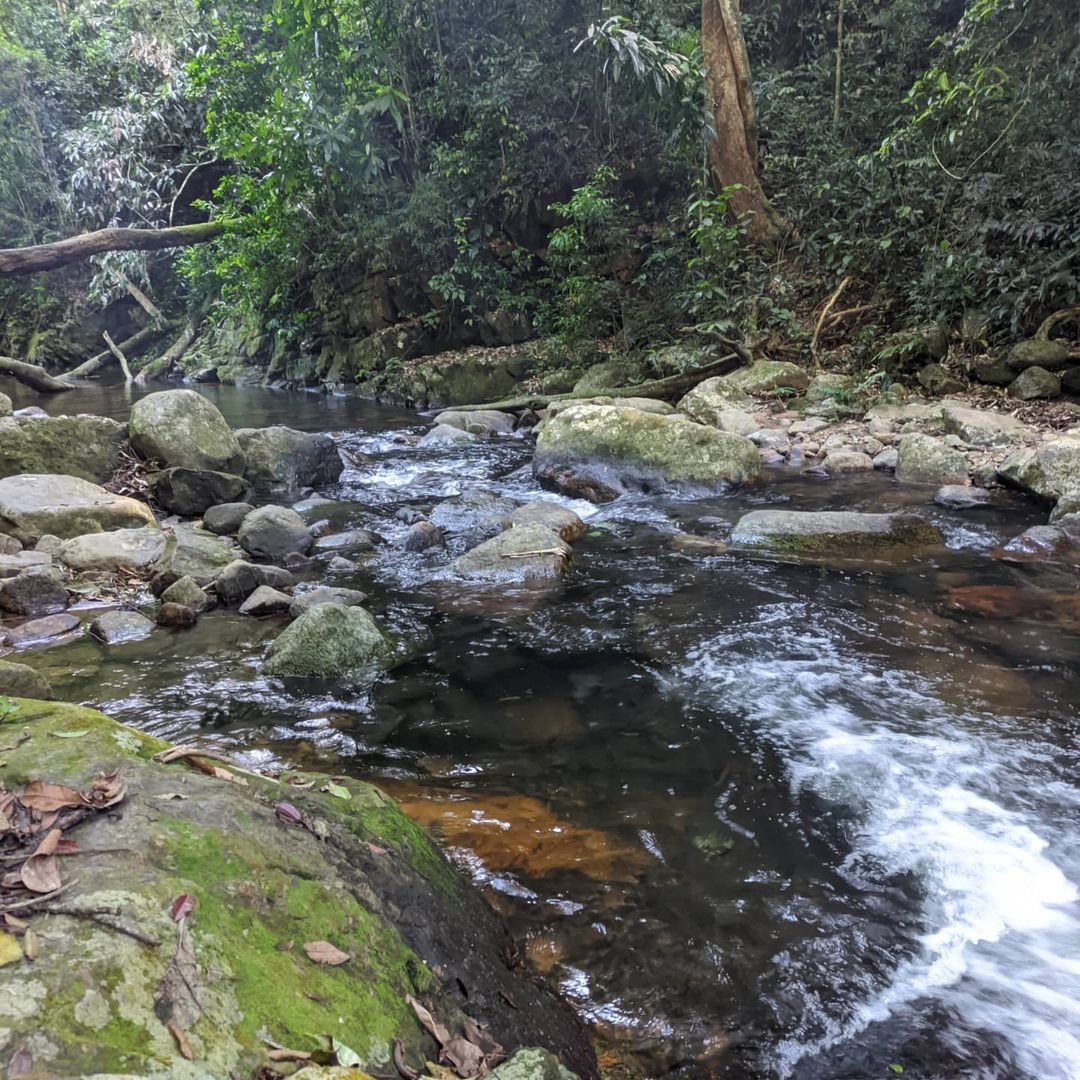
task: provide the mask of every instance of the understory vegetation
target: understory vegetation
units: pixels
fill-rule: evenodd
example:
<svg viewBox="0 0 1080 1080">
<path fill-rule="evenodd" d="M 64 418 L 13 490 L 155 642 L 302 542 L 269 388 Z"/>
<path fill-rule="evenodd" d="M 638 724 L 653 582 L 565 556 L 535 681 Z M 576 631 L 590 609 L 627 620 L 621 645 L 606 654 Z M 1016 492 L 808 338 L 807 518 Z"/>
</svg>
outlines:
<svg viewBox="0 0 1080 1080">
<path fill-rule="evenodd" d="M 754 109 L 740 98 L 751 160 L 781 230 L 765 244 L 740 206 L 745 184 L 727 182 L 707 151 L 720 117 L 704 94 L 703 8 L 686 0 L 538 4 L 517 0 L 140 0 L 70 0 L 47 6 L 0 0 L 0 249 L 39 244 L 106 226 L 158 228 L 214 218 L 229 225 L 221 238 L 173 253 L 111 252 L 53 275 L 0 278 L 0 353 L 55 365 L 61 338 L 91 310 L 134 306 L 132 286 L 157 309 L 163 328 L 187 324 L 209 341 L 236 343 L 224 330 L 241 324 L 264 343 L 248 351 L 268 365 L 271 353 L 316 356 L 332 342 L 361 358 L 352 367 L 393 371 L 403 358 L 452 346 L 545 340 L 551 357 L 593 349 L 645 355 L 671 343 L 732 338 L 767 344 L 771 355 L 843 348 L 843 361 L 870 373 L 895 332 L 933 321 L 978 347 L 1031 334 L 1044 318 L 1080 299 L 1080 32 L 1073 6 L 1050 0 L 744 0 L 739 25 L 749 61 Z M 843 285 L 829 323 L 819 321 L 822 306 Z M 739 11 L 733 0 L 705 0 L 708 7 Z"/>
</svg>

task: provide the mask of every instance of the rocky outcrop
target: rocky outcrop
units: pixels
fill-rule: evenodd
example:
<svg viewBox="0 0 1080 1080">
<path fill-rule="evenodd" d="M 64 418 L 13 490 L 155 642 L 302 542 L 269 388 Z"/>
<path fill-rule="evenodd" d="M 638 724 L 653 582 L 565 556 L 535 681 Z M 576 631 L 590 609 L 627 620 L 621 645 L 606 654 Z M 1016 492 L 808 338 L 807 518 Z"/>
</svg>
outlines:
<svg viewBox="0 0 1080 1080">
<path fill-rule="evenodd" d="M 125 426 L 109 418 L 90 416 L 58 416 L 54 417 L 8 417 L 0 420 L 0 478 L 20 474 L 63 474 L 102 484 L 114 474 L 120 463 L 122 450 L 128 440 Z"/>
<path fill-rule="evenodd" d="M 185 517 L 198 517 L 211 507 L 221 504 L 242 502 L 249 495 L 249 484 L 243 477 L 233 474 L 209 470 L 174 467 L 163 471 L 155 477 L 153 486 L 154 496 L 167 511 Z"/>
<path fill-rule="evenodd" d="M 909 482 L 943 485 L 963 485 L 968 476 L 968 462 L 965 454 L 936 437 L 918 433 L 903 434 L 899 442 L 896 470 L 897 479 Z"/>
<path fill-rule="evenodd" d="M 235 434 L 246 459 L 245 478 L 258 490 L 298 490 L 305 487 L 318 487 L 336 483 L 344 469 L 344 464 L 336 445 L 330 435 L 304 433 L 281 425 L 262 428 L 238 429 Z M 235 501 L 221 498 L 220 502 Z"/>
<path fill-rule="evenodd" d="M 263 671 L 269 675 L 300 677 L 338 678 L 378 668 L 388 661 L 392 646 L 371 615 L 363 607 L 326 603 L 310 608 L 289 625 L 271 644 Z"/>
<path fill-rule="evenodd" d="M 533 522 L 515 526 L 463 554 L 452 563 L 452 570 L 462 577 L 501 582 L 547 582 L 559 577 L 566 570 L 571 552 L 569 545 L 555 532 L 541 524 Z"/>
<path fill-rule="evenodd" d="M 244 456 L 237 438 L 215 406 L 195 391 L 182 389 L 153 393 L 135 402 L 130 415 L 128 429 L 132 446 L 142 457 L 170 466 L 237 474 L 244 472 Z"/>
<path fill-rule="evenodd" d="M 750 512 L 739 519 L 731 535 L 731 544 L 736 549 L 826 560 L 835 557 L 861 558 L 896 554 L 943 543 L 943 536 L 936 527 L 918 516 L 909 514 L 875 514 L 843 511 L 804 512 L 800 511 L 761 510 Z"/>
<path fill-rule="evenodd" d="M 0 479 L 0 531 L 14 536 L 24 544 L 31 545 L 47 533 L 65 539 L 86 533 L 156 525 L 153 515 L 145 504 L 130 498 L 113 494 L 85 480 L 71 476 L 48 474 L 24 474 Z"/>
</svg>

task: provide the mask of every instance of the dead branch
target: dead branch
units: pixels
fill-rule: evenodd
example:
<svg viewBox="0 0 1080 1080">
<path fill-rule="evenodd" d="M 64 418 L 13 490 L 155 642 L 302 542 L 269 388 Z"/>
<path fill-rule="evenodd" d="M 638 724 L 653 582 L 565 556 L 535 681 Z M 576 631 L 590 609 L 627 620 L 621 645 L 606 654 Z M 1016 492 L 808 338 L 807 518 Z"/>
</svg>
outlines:
<svg viewBox="0 0 1080 1080">
<path fill-rule="evenodd" d="M 18 381 L 41 393 L 54 393 L 73 389 L 71 384 L 61 379 L 56 378 L 37 365 L 15 360 L 8 357 L 0 356 L 0 374 L 8 374 Z"/>
<path fill-rule="evenodd" d="M 1050 332 L 1057 323 L 1071 317 L 1080 317 L 1080 305 L 1063 308 L 1056 311 L 1043 320 L 1034 336 L 1037 340 L 1049 340 Z"/>
<path fill-rule="evenodd" d="M 827 301 L 819 317 L 813 333 L 810 345 L 811 356 L 816 362 L 818 358 L 818 342 L 824 326 L 825 320 L 843 292 L 852 280 L 850 276 L 845 276 Z"/>
<path fill-rule="evenodd" d="M 119 344 L 118 348 L 122 350 L 126 356 L 136 355 L 148 343 L 175 325 L 175 323 L 150 324 Z M 106 349 L 65 374 L 65 378 L 83 378 L 94 374 L 115 356 L 110 350 Z"/>
<path fill-rule="evenodd" d="M 193 322 L 189 322 L 179 336 L 167 350 L 158 358 L 146 365 L 136 378 L 136 383 L 145 383 L 168 374 L 195 342 L 198 332 L 197 325 Z"/>
<path fill-rule="evenodd" d="M 120 348 L 116 346 L 108 332 L 103 332 L 103 337 L 110 351 L 116 358 L 120 366 L 125 378 L 125 384 L 130 385 L 133 380 L 132 374 L 126 357 Z"/>
</svg>

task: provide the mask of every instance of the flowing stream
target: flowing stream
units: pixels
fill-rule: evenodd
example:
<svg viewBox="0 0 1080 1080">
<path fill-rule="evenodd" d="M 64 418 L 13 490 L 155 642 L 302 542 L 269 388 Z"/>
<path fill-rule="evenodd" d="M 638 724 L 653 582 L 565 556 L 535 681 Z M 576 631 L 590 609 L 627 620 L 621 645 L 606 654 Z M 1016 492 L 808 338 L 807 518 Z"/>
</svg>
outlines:
<svg viewBox="0 0 1080 1080">
<path fill-rule="evenodd" d="M 1011 567 L 989 557 L 993 546 L 1046 517 L 1042 509 L 1003 495 L 991 508 L 959 514 L 928 506 L 928 494 L 875 477 L 823 481 L 777 470 L 754 490 L 706 498 L 632 497 L 601 508 L 572 503 L 590 525 L 567 580 L 554 591 L 492 593 L 452 580 L 446 551 L 406 554 L 396 545 L 407 527 L 393 515 L 478 488 L 522 502 L 544 496 L 529 475 L 530 445 L 516 437 L 451 448 L 417 448 L 421 417 L 351 399 L 223 387 L 203 387 L 235 427 L 272 424 L 335 432 L 351 463 L 325 512 L 336 525 L 366 527 L 387 541 L 354 573 L 333 580 L 369 592 L 372 612 L 415 647 L 410 660 L 371 687 L 277 682 L 259 675 L 261 653 L 282 624 L 215 611 L 189 631 L 158 630 L 147 641 L 105 649 L 89 638 L 23 655 L 51 676 L 59 694 L 171 739 L 210 741 L 255 767 L 324 767 L 377 781 L 436 833 L 513 925 L 530 963 L 563 991 L 605 1038 L 640 1064 L 643 1074 L 820 1080 L 905 1075 L 1020 1080 L 1080 1079 L 1080 787 L 1076 705 L 1080 698 L 1080 609 L 1075 578 L 1049 566 Z M 947 531 L 948 554 L 904 565 L 828 569 L 679 551 L 670 541 L 677 530 L 719 534 L 746 509 L 766 504 L 812 509 L 919 507 Z M 951 590 L 1020 585 L 1034 597 L 1030 618 L 996 619 L 950 604 Z M 57 396 L 50 409 L 125 416 L 130 403 L 115 386 Z M 450 555 L 469 544 L 468 528 L 450 540 Z"/>
</svg>

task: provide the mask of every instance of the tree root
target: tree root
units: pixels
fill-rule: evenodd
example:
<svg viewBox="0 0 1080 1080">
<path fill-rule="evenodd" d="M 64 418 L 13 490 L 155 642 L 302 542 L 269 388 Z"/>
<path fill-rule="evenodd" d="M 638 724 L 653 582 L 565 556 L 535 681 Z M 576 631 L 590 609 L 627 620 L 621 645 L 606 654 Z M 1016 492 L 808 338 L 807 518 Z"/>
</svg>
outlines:
<svg viewBox="0 0 1080 1080">
<path fill-rule="evenodd" d="M 810 343 L 810 352 L 813 359 L 817 362 L 819 353 L 818 349 L 819 339 L 824 328 L 826 319 L 840 297 L 852 280 L 851 276 L 845 276 L 831 295 L 824 306 L 816 324 Z"/>
<path fill-rule="evenodd" d="M 1043 320 L 1034 336 L 1038 340 L 1050 340 L 1050 332 L 1057 323 L 1071 317 L 1080 318 L 1080 305 L 1076 305 L 1057 310 Z M 1075 348 L 1070 346 L 1070 353 L 1075 353 Z"/>
</svg>

